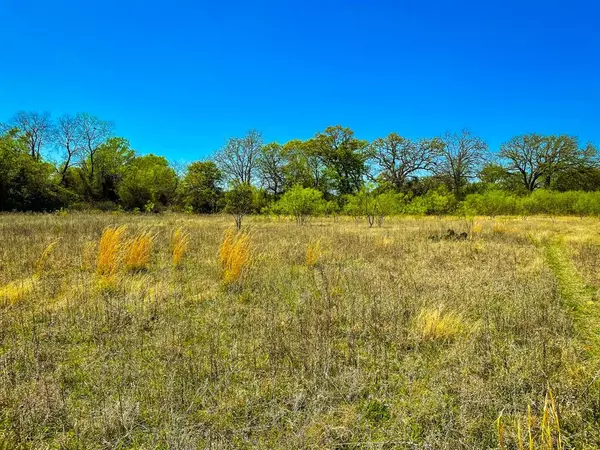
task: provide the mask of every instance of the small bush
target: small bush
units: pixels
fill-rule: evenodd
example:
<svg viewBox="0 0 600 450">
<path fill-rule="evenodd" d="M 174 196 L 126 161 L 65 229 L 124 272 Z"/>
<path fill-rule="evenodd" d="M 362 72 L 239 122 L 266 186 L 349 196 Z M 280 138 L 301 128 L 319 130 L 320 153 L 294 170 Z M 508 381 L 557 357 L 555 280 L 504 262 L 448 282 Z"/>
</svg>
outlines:
<svg viewBox="0 0 600 450">
<path fill-rule="evenodd" d="M 325 203 L 322 198 L 321 192 L 311 188 L 303 188 L 302 186 L 296 185 L 286 192 L 278 202 L 275 210 L 279 211 L 285 214 L 293 216 L 298 224 L 302 225 L 306 223 L 308 217 L 321 213 L 324 209 Z"/>
</svg>

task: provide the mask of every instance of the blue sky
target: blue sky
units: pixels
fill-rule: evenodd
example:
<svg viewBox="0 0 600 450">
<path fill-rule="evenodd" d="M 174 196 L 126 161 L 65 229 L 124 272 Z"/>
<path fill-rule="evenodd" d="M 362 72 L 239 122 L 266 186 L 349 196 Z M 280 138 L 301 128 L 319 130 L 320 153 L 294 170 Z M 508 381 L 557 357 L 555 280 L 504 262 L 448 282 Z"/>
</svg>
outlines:
<svg viewBox="0 0 600 450">
<path fill-rule="evenodd" d="M 467 127 L 487 141 L 493 151 L 512 135 L 528 132 L 575 134 L 600 146 L 600 3 L 593 1 L 357 1 L 286 1 L 226 2 L 142 1 L 0 0 L 0 41 L 3 47 L 0 62 L 0 122 L 22 109 L 48 111 L 57 116 L 65 112 L 86 111 L 115 122 L 117 135 L 126 137 L 140 153 L 158 153 L 174 160 L 193 160 L 207 157 L 229 137 L 239 135 L 251 128 L 261 130 L 267 142 L 309 137 L 329 125 L 341 124 L 352 128 L 360 138 L 372 139 L 394 131 L 411 138 L 431 136 Z"/>
</svg>

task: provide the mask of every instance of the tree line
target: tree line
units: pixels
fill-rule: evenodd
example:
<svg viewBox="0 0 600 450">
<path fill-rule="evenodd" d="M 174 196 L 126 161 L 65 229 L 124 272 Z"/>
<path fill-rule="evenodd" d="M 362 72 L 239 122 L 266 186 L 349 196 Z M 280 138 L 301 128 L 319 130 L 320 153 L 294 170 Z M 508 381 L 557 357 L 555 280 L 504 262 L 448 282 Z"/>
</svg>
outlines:
<svg viewBox="0 0 600 450">
<path fill-rule="evenodd" d="M 183 168 L 170 164 L 163 156 L 138 154 L 124 137 L 115 136 L 113 123 L 86 112 L 53 118 L 47 113 L 21 111 L 0 127 L 0 211 L 51 211 L 63 208 L 121 209 L 151 212 L 169 209 L 200 213 L 231 212 L 239 221 L 244 214 L 262 212 L 292 215 L 300 222 L 315 213 L 343 213 L 367 217 L 371 225 L 391 213 L 445 214 L 469 207 L 482 214 L 490 201 L 529 198 L 534 191 L 591 193 L 600 189 L 600 169 L 597 150 L 590 142 L 582 145 L 576 136 L 528 134 L 513 137 L 493 153 L 484 140 L 466 130 L 423 139 L 410 139 L 395 133 L 370 141 L 359 139 L 351 129 L 332 125 L 309 139 L 265 143 L 260 132 L 252 130 L 241 137 L 231 138 L 208 159 L 194 162 Z M 519 208 L 508 209 L 505 202 L 501 210 L 515 213 Z"/>
</svg>

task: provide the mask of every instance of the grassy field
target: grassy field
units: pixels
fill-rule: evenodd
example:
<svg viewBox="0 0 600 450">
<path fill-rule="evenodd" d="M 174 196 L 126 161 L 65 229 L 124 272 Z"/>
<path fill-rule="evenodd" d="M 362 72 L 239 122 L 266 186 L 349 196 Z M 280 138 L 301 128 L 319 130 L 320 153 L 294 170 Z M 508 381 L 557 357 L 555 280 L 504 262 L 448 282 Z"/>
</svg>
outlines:
<svg viewBox="0 0 600 450">
<path fill-rule="evenodd" d="M 556 218 L 439 219 L 427 218 L 394 218 L 379 228 L 345 219 L 316 219 L 306 226 L 263 217 L 247 218 L 244 235 L 227 234 L 231 218 L 182 215 L 32 215 L 0 214 L 0 448 L 131 449 L 247 448 L 600 449 L 600 309 L 596 295 L 600 284 L 600 222 L 596 219 Z M 469 233 L 466 240 L 444 238 L 448 229 Z"/>
</svg>

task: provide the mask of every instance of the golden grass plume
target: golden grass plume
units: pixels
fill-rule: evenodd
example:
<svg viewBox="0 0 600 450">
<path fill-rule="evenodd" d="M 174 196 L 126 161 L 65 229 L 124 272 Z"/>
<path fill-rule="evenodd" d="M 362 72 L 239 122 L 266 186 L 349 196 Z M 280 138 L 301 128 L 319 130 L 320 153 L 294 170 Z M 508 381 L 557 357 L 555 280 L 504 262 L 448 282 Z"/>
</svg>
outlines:
<svg viewBox="0 0 600 450">
<path fill-rule="evenodd" d="M 190 237 L 188 233 L 181 228 L 178 228 L 173 231 L 171 238 L 172 256 L 172 262 L 173 266 L 178 267 L 180 266 L 184 256 L 189 246 Z"/>
<path fill-rule="evenodd" d="M 417 318 L 417 327 L 423 339 L 429 341 L 449 341 L 462 334 L 465 329 L 465 324 L 464 319 L 461 314 L 451 311 L 445 311 L 440 307 L 436 308 L 426 308 L 421 311 Z"/>
<path fill-rule="evenodd" d="M 249 240 L 249 234 L 232 230 L 228 230 L 225 235 L 224 239 L 219 249 L 219 259 L 223 272 L 223 280 L 228 283 L 238 280 L 241 277 L 243 269 L 247 266 L 251 259 Z"/>
<path fill-rule="evenodd" d="M 319 240 L 317 240 L 307 246 L 306 250 L 305 261 L 307 267 L 314 267 L 318 262 L 321 256 L 321 244 Z"/>
<path fill-rule="evenodd" d="M 104 229 L 99 242 L 96 266 L 96 271 L 99 275 L 106 276 L 113 276 L 118 270 L 122 262 L 122 251 L 124 244 L 124 239 L 127 228 L 126 226 L 112 226 Z"/>
<path fill-rule="evenodd" d="M 126 245 L 124 260 L 124 265 L 127 270 L 134 272 L 147 270 L 149 266 L 151 257 L 154 240 L 154 236 L 150 231 L 145 230 L 139 232 L 128 241 Z"/>
<path fill-rule="evenodd" d="M 501 413 L 496 422 L 497 428 L 499 448 L 502 450 L 509 447 L 505 444 L 509 435 L 513 437 L 517 449 L 522 450 L 562 450 L 565 448 L 563 443 L 559 418 L 555 398 L 550 388 L 548 388 L 545 397 L 543 406 L 539 416 L 532 414 L 531 405 L 528 405 L 526 417 L 522 420 L 519 416 L 514 422 L 514 429 L 510 429 L 505 422 Z"/>
<path fill-rule="evenodd" d="M 40 257 L 36 262 L 35 267 L 35 274 L 41 274 L 47 267 L 48 261 L 51 256 L 52 252 L 58 241 L 53 241 L 45 248 Z"/>
</svg>

